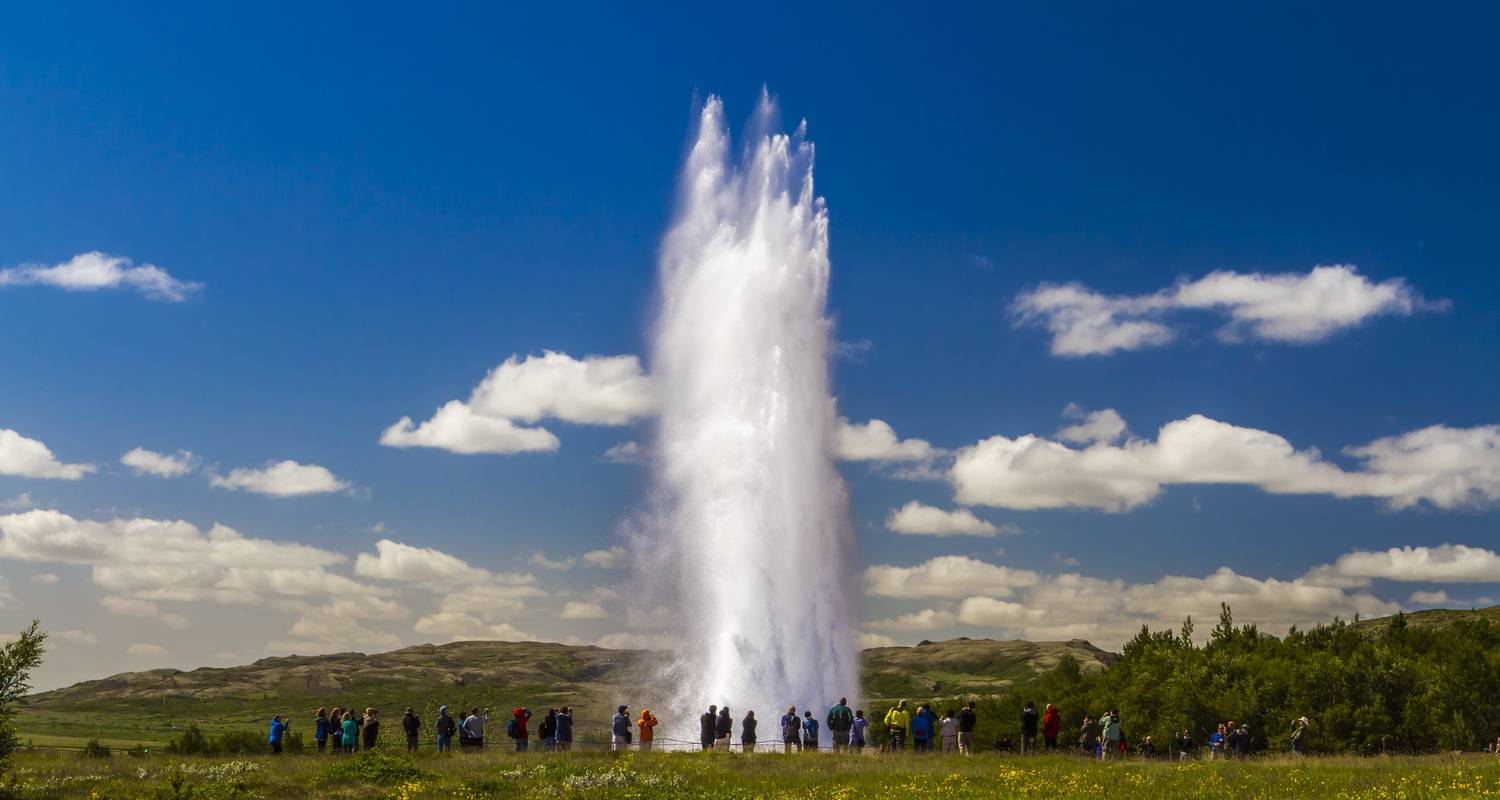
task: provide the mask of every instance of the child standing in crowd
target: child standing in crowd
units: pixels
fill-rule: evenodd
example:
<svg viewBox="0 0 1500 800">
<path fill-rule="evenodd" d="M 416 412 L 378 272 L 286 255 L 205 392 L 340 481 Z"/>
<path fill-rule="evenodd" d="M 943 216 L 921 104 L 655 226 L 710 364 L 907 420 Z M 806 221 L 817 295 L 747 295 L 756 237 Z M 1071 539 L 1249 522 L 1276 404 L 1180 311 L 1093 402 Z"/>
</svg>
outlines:
<svg viewBox="0 0 1500 800">
<path fill-rule="evenodd" d="M 850 733 L 850 743 L 855 752 L 860 752 L 865 747 L 867 743 L 868 720 L 865 719 L 863 709 L 858 709 L 855 714 Z"/>
</svg>

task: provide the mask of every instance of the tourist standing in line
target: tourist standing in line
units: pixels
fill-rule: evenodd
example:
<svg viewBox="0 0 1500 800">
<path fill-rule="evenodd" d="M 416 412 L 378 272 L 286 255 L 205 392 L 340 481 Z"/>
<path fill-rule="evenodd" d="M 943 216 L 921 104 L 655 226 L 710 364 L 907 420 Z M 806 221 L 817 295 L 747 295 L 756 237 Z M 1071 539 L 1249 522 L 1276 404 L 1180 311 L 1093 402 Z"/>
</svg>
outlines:
<svg viewBox="0 0 1500 800">
<path fill-rule="evenodd" d="M 967 702 L 964 708 L 960 710 L 957 721 L 957 745 L 961 755 L 971 755 L 973 734 L 977 721 L 977 716 L 975 712 L 976 704 L 973 700 Z"/>
<path fill-rule="evenodd" d="M 460 726 L 470 750 L 482 750 L 485 743 L 485 723 L 489 721 L 489 714 L 487 713 L 481 716 L 477 707 L 472 707 Z M 517 750 L 525 750 L 525 739 L 518 735 L 517 740 Z M 517 709 L 518 713 L 525 709 Z"/>
<path fill-rule="evenodd" d="M 939 723 L 941 749 L 944 754 L 949 754 L 957 752 L 957 722 L 954 711 L 950 709 L 945 714 Z"/>
<path fill-rule="evenodd" d="M 1040 718 L 1033 701 L 1026 701 L 1020 716 L 1021 755 L 1035 755 Z"/>
<path fill-rule="evenodd" d="M 1306 736 L 1307 729 L 1309 722 L 1308 718 L 1304 716 L 1294 720 L 1290 736 L 1290 742 L 1291 752 L 1296 755 L 1302 755 Z"/>
<path fill-rule="evenodd" d="M 1242 723 L 1236 731 L 1236 737 L 1235 741 L 1237 754 L 1238 758 L 1248 758 L 1250 754 L 1251 742 L 1251 734 L 1246 724 Z"/>
<path fill-rule="evenodd" d="M 785 753 L 790 753 L 795 749 L 800 749 L 801 736 L 800 731 L 800 722 L 797 716 L 795 706 L 789 706 L 786 712 L 781 719 L 780 723 Z"/>
<path fill-rule="evenodd" d="M 317 752 L 321 754 L 325 749 L 331 728 L 332 727 L 328 718 L 326 708 L 320 706 L 316 713 L 314 724 L 314 735 Z"/>
<path fill-rule="evenodd" d="M 570 752 L 572 743 L 572 708 L 565 706 L 558 712 L 556 735 L 558 752 Z"/>
<path fill-rule="evenodd" d="M 911 722 L 911 714 L 906 709 L 907 700 L 899 700 L 897 705 L 889 710 L 883 721 L 889 738 L 889 749 L 893 752 L 898 752 L 904 750 L 905 742 Z"/>
<path fill-rule="evenodd" d="M 351 711 L 345 711 L 342 716 L 341 727 L 341 751 L 346 753 L 354 750 L 358 737 L 358 726 Z"/>
<path fill-rule="evenodd" d="M 377 742 L 379 733 L 380 723 L 377 710 L 373 708 L 367 708 L 364 717 L 364 725 L 362 730 L 363 746 L 366 750 L 373 750 Z"/>
<path fill-rule="evenodd" d="M 416 752 L 418 748 L 418 740 L 421 724 L 420 720 L 410 706 L 405 711 L 402 720 L 402 728 L 406 735 L 407 752 Z"/>
<path fill-rule="evenodd" d="M 1100 724 L 1105 747 L 1104 748 L 1103 758 L 1110 759 L 1118 757 L 1122 738 L 1122 724 L 1117 710 L 1112 709 L 1100 717 Z"/>
<path fill-rule="evenodd" d="M 710 705 L 706 713 L 700 717 L 700 742 L 704 751 L 712 750 L 716 737 L 717 723 L 717 705 Z"/>
<path fill-rule="evenodd" d="M 1144 738 L 1140 750 L 1142 756 L 1148 759 L 1154 758 L 1156 754 L 1156 750 L 1153 738 L 1149 735 Z"/>
<path fill-rule="evenodd" d="M 529 735 L 528 724 L 533 715 L 526 707 L 518 707 L 513 710 L 512 722 L 515 727 L 515 752 L 526 752 L 529 746 Z M 482 724 L 490 719 L 486 710 L 476 742 L 476 748 L 483 748 Z M 478 716 L 476 707 L 474 716 L 471 720 Z"/>
<path fill-rule="evenodd" d="M 909 728 L 912 744 L 913 752 L 928 752 L 931 747 L 931 740 L 934 733 L 934 719 L 925 703 L 918 706 L 916 713 L 910 719 Z"/>
<path fill-rule="evenodd" d="M 356 726 L 356 739 L 354 744 L 353 751 L 357 751 L 361 749 L 362 745 L 364 727 L 367 720 L 368 708 L 365 714 L 355 714 L 354 719 Z"/>
<path fill-rule="evenodd" d="M 804 718 L 802 722 L 802 746 L 804 752 L 811 751 L 816 752 L 819 748 L 819 723 L 813 716 L 811 711 L 807 709 L 804 713 Z"/>
<path fill-rule="evenodd" d="M 1178 735 L 1175 742 L 1178 761 L 1186 761 L 1191 759 L 1191 752 L 1193 748 L 1193 744 L 1191 736 L 1188 729 L 1183 729 Z"/>
<path fill-rule="evenodd" d="M 331 752 L 335 754 L 342 752 L 342 723 L 344 708 L 335 706 L 331 710 L 329 717 L 329 724 L 330 734 L 329 739 Z"/>
<path fill-rule="evenodd" d="M 289 727 L 289 723 L 282 720 L 282 716 L 278 715 L 273 715 L 269 728 L 268 739 L 267 740 L 273 755 L 280 755 L 283 750 L 282 742 L 286 732 Z"/>
<path fill-rule="evenodd" d="M 630 721 L 626 705 L 619 705 L 616 714 L 612 717 L 611 732 L 612 736 L 611 747 L 612 752 L 617 752 L 625 750 L 630 741 Z"/>
<path fill-rule="evenodd" d="M 1226 737 L 1226 726 L 1220 723 L 1214 733 L 1209 737 L 1210 760 L 1215 760 L 1219 758 L 1223 751 Z"/>
<path fill-rule="evenodd" d="M 850 734 L 853 724 L 853 714 L 847 705 L 847 698 L 840 698 L 837 704 L 830 708 L 826 722 L 831 735 L 833 751 L 839 752 L 849 748 Z"/>
<path fill-rule="evenodd" d="M 750 709 L 747 713 L 741 724 L 741 737 L 742 751 L 745 753 L 753 753 L 755 749 L 757 740 L 756 736 L 757 722 L 754 711 Z"/>
<path fill-rule="evenodd" d="M 549 708 L 538 728 L 538 735 L 542 742 L 545 751 L 554 752 L 556 747 L 557 708 Z"/>
<path fill-rule="evenodd" d="M 1050 751 L 1057 750 L 1057 739 L 1061 724 L 1061 714 L 1053 704 L 1048 703 L 1042 718 L 1042 733 L 1046 749 Z"/>
<path fill-rule="evenodd" d="M 451 715 L 447 705 L 441 705 L 438 711 L 439 716 L 435 724 L 435 729 L 437 736 L 437 753 L 451 752 L 452 744 L 452 738 L 458 727 L 456 722 Z"/>
<path fill-rule="evenodd" d="M 639 731 L 639 749 L 643 751 L 649 751 L 653 748 L 654 736 L 654 728 L 658 723 L 657 718 L 647 709 L 643 708 L 639 719 L 636 724 Z"/>
<path fill-rule="evenodd" d="M 715 729 L 715 749 L 726 751 L 731 750 L 732 720 L 729 707 L 725 706 L 720 711 L 716 720 Z"/>
<path fill-rule="evenodd" d="M 1079 750 L 1084 753 L 1092 753 L 1094 748 L 1093 719 L 1087 714 L 1085 714 L 1079 729 L 1078 742 Z"/>
<path fill-rule="evenodd" d="M 850 733 L 850 745 L 855 752 L 861 752 L 868 742 L 868 721 L 864 716 L 863 708 L 855 711 Z"/>
</svg>

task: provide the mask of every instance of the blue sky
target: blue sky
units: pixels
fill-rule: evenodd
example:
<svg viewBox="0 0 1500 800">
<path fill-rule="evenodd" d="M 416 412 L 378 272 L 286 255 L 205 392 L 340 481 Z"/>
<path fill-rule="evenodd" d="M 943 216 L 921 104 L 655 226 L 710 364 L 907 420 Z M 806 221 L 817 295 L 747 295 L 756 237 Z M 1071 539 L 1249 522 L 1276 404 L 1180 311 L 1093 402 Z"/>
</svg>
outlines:
<svg viewBox="0 0 1500 800">
<path fill-rule="evenodd" d="M 876 419 L 942 450 L 927 481 L 892 477 L 910 462 L 847 461 L 861 569 L 932 564 L 979 572 L 974 592 L 866 591 L 861 607 L 870 642 L 953 635 L 1090 635 L 1108 644 L 1150 614 L 1137 610 L 1190 594 L 1236 596 L 1224 585 L 1163 586 L 1163 576 L 1298 580 L 1345 555 L 1424 547 L 1337 580 L 1256 589 L 1268 625 L 1416 604 L 1411 593 L 1443 591 L 1460 606 L 1494 596 L 1497 476 L 1500 310 L 1495 84 L 1497 12 L 1486 4 L 1220 8 L 1165 4 L 1150 8 L 787 7 L 748 14 L 714 10 L 500 9 L 491 6 L 129 9 L 88 4 L 14 11 L 0 37 L 0 268 L 55 265 L 100 250 L 202 286 L 169 303 L 128 287 L 74 292 L 44 283 L 0 285 L 0 428 L 45 445 L 60 463 L 98 465 L 75 480 L 0 469 L 1 514 L 55 511 L 75 521 L 186 520 L 206 533 L 216 521 L 254 539 L 308 544 L 348 558 L 328 570 L 382 587 L 389 611 L 343 618 L 328 598 L 266 590 L 209 599 L 101 579 L 112 555 L 61 558 L 44 547 L 0 546 L 7 626 L 40 615 L 75 654 L 123 653 L 109 668 L 242 662 L 280 646 L 364 648 L 509 631 L 587 642 L 625 630 L 607 591 L 629 573 L 583 564 L 552 571 L 531 562 L 610 548 L 649 484 L 644 468 L 603 460 L 608 447 L 649 437 L 649 420 L 621 426 L 542 422 L 562 443 L 554 453 L 478 454 L 380 446 L 381 432 L 405 415 L 420 424 L 511 356 L 645 354 L 658 249 L 696 109 L 708 92 L 722 96 L 730 119 L 748 119 L 763 85 L 775 95 L 788 128 L 806 118 L 830 215 L 837 337 L 859 352 L 834 365 L 840 413 L 855 423 Z M 1057 438 L 1067 406 L 1116 411 L 1139 442 L 1192 415 L 1276 435 L 1349 473 L 1369 467 L 1344 449 L 1441 425 L 1454 442 L 1397 465 L 1461 492 L 1447 500 L 1267 492 L 1263 482 L 1174 483 L 1127 509 L 1023 509 L 1015 499 L 968 503 L 976 517 L 1025 532 L 943 537 L 888 531 L 888 514 L 910 501 L 953 511 L 952 453 L 995 436 Z M 1141 319 L 1170 329 L 1172 341 L 1089 355 L 1056 355 L 1044 323 L 1018 324 L 1018 303 L 1042 286 L 1075 283 L 1100 298 L 1147 297 L 1219 271 L 1303 279 L 1318 265 L 1354 265 L 1354 302 L 1399 281 L 1399 297 L 1315 336 L 1219 335 L 1235 304 L 1150 310 Z M 454 556 L 509 588 L 503 615 L 437 609 L 412 576 L 354 566 L 381 538 Z M 323 467 L 346 487 L 284 498 L 211 485 L 210 478 L 286 460 Z M 1069 576 L 1122 582 L 1092 601 L 1113 620 L 1026 621 L 1036 590 Z M 135 448 L 194 454 L 188 475 L 140 476 L 118 459 Z M 86 659 L 58 657 L 42 684 L 95 676 Z M 996 565 L 1036 574 L 1011 586 L 983 569 Z M 414 628 L 414 619 L 467 612 L 470 620 Z M 287 630 L 309 617 L 340 622 L 333 631 Z M 1292 282 L 1278 302 L 1295 309 L 1310 286 Z"/>
</svg>

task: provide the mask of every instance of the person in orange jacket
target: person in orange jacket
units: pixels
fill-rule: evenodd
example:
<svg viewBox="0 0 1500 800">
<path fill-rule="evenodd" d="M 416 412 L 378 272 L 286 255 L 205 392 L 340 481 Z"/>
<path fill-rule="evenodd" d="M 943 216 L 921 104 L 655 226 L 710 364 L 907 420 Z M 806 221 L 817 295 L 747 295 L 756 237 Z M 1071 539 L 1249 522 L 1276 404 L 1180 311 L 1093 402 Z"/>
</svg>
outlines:
<svg viewBox="0 0 1500 800">
<path fill-rule="evenodd" d="M 642 709 L 641 715 L 636 724 L 639 730 L 639 750 L 644 751 L 651 751 L 653 742 L 653 729 L 658 723 L 657 718 L 647 709 Z"/>
</svg>

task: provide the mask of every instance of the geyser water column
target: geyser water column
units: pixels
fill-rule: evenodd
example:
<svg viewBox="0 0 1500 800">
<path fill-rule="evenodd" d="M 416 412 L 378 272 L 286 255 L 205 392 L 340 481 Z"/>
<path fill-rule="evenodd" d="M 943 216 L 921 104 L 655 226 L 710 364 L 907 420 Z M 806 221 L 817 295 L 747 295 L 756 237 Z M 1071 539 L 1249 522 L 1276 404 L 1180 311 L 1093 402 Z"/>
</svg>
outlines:
<svg viewBox="0 0 1500 800">
<path fill-rule="evenodd" d="M 660 261 L 661 294 L 652 368 L 662 406 L 655 451 L 661 531 L 650 537 L 671 564 L 680 645 L 675 706 L 683 715 L 712 703 L 733 708 L 736 733 L 745 710 L 757 711 L 761 741 L 778 740 L 777 719 L 788 704 L 811 708 L 820 719 L 830 702 L 857 693 L 857 649 L 848 611 L 848 552 L 851 540 L 847 495 L 831 456 L 836 420 L 829 375 L 831 324 L 825 313 L 830 270 L 827 213 L 813 186 L 813 145 L 804 139 L 805 123 L 793 136 L 774 132 L 775 106 L 764 95 L 740 160 L 733 157 L 720 99 L 709 97 L 682 174 L 678 214 L 664 241 Z"/>
</svg>

